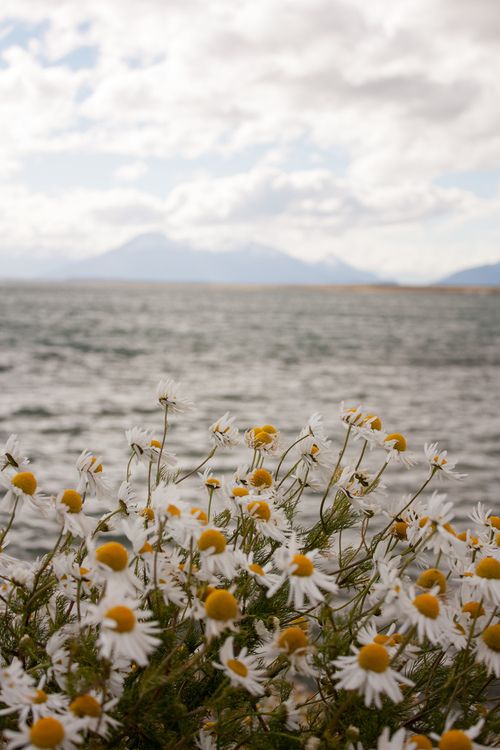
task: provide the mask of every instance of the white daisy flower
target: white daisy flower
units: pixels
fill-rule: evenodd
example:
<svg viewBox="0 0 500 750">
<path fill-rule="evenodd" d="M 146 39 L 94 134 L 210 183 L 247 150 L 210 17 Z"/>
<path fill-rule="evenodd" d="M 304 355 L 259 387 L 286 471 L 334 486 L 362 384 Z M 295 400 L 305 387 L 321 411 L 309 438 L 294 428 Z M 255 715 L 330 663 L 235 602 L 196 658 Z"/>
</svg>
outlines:
<svg viewBox="0 0 500 750">
<path fill-rule="evenodd" d="M 235 623 L 239 617 L 239 610 L 238 603 L 231 591 L 224 589 L 215 589 L 210 592 L 204 601 L 203 610 L 199 615 L 205 619 L 207 640 L 211 640 L 213 637 L 217 637 L 223 632 L 228 629 L 235 630 Z"/>
<path fill-rule="evenodd" d="M 304 554 L 300 553 L 297 546 L 295 536 L 292 536 L 288 547 L 280 547 L 274 554 L 273 558 L 277 568 L 282 572 L 277 582 L 266 592 L 269 598 L 273 596 L 286 581 L 289 585 L 289 591 L 288 604 L 294 604 L 295 609 L 301 609 L 304 605 L 305 601 L 309 601 L 313 606 L 325 600 L 321 590 L 336 594 L 338 587 L 333 578 L 324 573 L 315 566 L 314 561 L 318 553 L 317 549 Z"/>
<path fill-rule="evenodd" d="M 235 417 L 226 412 L 223 416 L 209 427 L 209 434 L 210 440 L 215 447 L 231 447 L 239 444 L 239 431 L 234 425 Z"/>
<path fill-rule="evenodd" d="M 147 466 L 152 462 L 157 462 L 160 456 L 161 446 L 161 442 L 153 438 L 152 432 L 138 427 L 134 427 L 127 430 L 125 433 L 127 441 L 138 464 L 141 463 Z M 177 465 L 177 459 L 176 455 L 163 449 L 161 453 L 161 465 L 171 467 Z"/>
<path fill-rule="evenodd" d="M 20 443 L 17 435 L 12 434 L 7 440 L 3 448 L 0 452 L 0 472 L 6 468 L 11 467 L 16 470 L 23 469 L 27 467 L 29 463 L 29 459 L 21 454 Z"/>
<path fill-rule="evenodd" d="M 21 471 L 12 473 L 0 472 L 0 487 L 7 491 L 2 501 L 3 507 L 11 513 L 15 505 L 21 501 L 29 506 L 37 513 L 47 516 L 50 507 L 41 493 L 37 492 L 38 483 L 34 474 L 29 471 Z"/>
<path fill-rule="evenodd" d="M 254 561 L 254 553 L 252 550 L 247 557 L 244 553 L 237 549 L 236 552 L 236 557 L 239 567 L 243 568 L 257 582 L 264 587 L 268 588 L 274 585 L 280 577 L 270 571 L 272 571 L 272 563 L 269 562 L 263 565 L 263 566 Z"/>
<path fill-rule="evenodd" d="M 334 678 L 338 688 L 356 691 L 364 697 L 365 704 L 368 708 L 373 704 L 378 708 L 382 708 L 381 695 L 385 694 L 395 703 L 402 701 L 403 697 L 399 684 L 413 685 L 413 682 L 403 675 L 390 668 L 390 655 L 387 648 L 380 644 L 372 643 L 358 648 L 351 646 L 353 656 L 342 656 L 333 661 L 333 665 L 341 672 Z"/>
<path fill-rule="evenodd" d="M 438 587 L 432 589 L 428 592 L 417 594 L 413 585 L 408 593 L 404 593 L 397 601 L 397 606 L 402 622 L 400 630 L 404 633 L 414 627 L 418 639 L 421 643 L 427 638 L 432 644 L 438 644 L 442 641 L 444 633 L 449 633 L 449 621 L 445 615 L 445 608 L 437 595 L 439 591 Z"/>
<path fill-rule="evenodd" d="M 486 556 L 478 561 L 464 574 L 463 583 L 464 588 L 479 592 L 486 602 L 500 606 L 500 560 L 495 556 Z"/>
<path fill-rule="evenodd" d="M 407 468 L 411 468 L 418 463 L 414 453 L 408 451 L 406 437 L 400 433 L 391 433 L 384 437 L 383 445 L 388 452 L 387 459 L 388 461 L 392 459 L 397 461 Z"/>
<path fill-rule="evenodd" d="M 83 563 L 84 567 L 96 571 L 101 582 L 106 584 L 108 590 L 132 593 L 141 588 L 142 585 L 129 566 L 129 554 L 124 545 L 116 541 L 110 541 L 96 547 L 94 541 L 90 537 L 86 539 L 87 555 Z"/>
<path fill-rule="evenodd" d="M 445 476 L 452 479 L 461 480 L 463 479 L 468 475 L 459 473 L 454 470 L 456 463 L 449 458 L 447 450 L 440 451 L 438 447 L 438 443 L 434 442 L 429 444 L 425 443 L 424 448 L 424 453 L 431 470 L 437 470 L 435 473 L 440 477 Z"/>
<path fill-rule="evenodd" d="M 279 623 L 273 633 L 268 631 L 261 621 L 256 621 L 255 628 L 263 643 L 257 653 L 271 662 L 280 657 L 286 658 L 292 675 L 296 673 L 311 677 L 317 676 L 312 662 L 313 651 L 306 630 L 298 625 L 291 625 L 283 629 L 279 629 Z"/>
<path fill-rule="evenodd" d="M 181 413 L 190 411 L 194 408 L 194 404 L 186 395 L 182 386 L 167 376 L 158 383 L 156 394 L 159 402 L 163 407 L 168 407 L 169 412 L 176 413 Z"/>
<path fill-rule="evenodd" d="M 106 659 L 113 660 L 115 655 L 123 656 L 131 661 L 135 661 L 140 667 L 148 664 L 148 656 L 160 644 L 160 639 L 156 637 L 160 630 L 156 622 L 149 620 L 151 613 L 147 610 L 141 610 L 139 602 L 127 596 L 120 597 L 114 594 L 104 597 L 97 605 L 89 604 L 85 618 L 87 624 L 99 625 L 99 634 L 98 643 L 101 654 Z"/>
<path fill-rule="evenodd" d="M 494 674 L 498 679 L 500 676 L 500 623 L 496 622 L 487 626 L 479 635 L 476 639 L 475 644 L 475 655 L 478 662 L 485 664 L 489 672 Z"/>
<path fill-rule="evenodd" d="M 221 530 L 212 527 L 212 528 L 203 529 L 197 540 L 197 548 L 200 555 L 201 569 L 203 575 L 208 571 L 209 577 L 219 573 L 229 579 L 233 578 L 236 569 L 236 565 L 234 551 L 227 546 L 227 542 L 225 537 Z"/>
<path fill-rule="evenodd" d="M 67 714 L 59 714 L 55 716 L 45 716 L 38 719 L 29 727 L 24 720 L 20 720 L 19 731 L 3 730 L 7 741 L 7 750 L 15 750 L 19 748 L 23 750 L 39 750 L 44 747 L 53 750 L 74 750 L 83 740 L 81 733 L 84 728 L 82 722 Z"/>
<path fill-rule="evenodd" d="M 257 668 L 258 661 L 258 657 L 248 655 L 248 650 L 245 646 L 236 657 L 234 653 L 234 639 L 232 636 L 226 639 L 219 652 L 220 663 L 213 662 L 213 666 L 218 669 L 223 670 L 233 686 L 240 686 L 246 689 L 250 693 L 255 696 L 263 694 L 264 690 L 261 684 L 265 679 L 265 673 Z"/>
<path fill-rule="evenodd" d="M 473 726 L 466 729 L 454 729 L 453 725 L 458 717 L 456 714 L 450 716 L 445 725 L 445 729 L 440 735 L 433 733 L 430 735 L 439 749 L 440 750 L 484 750 L 489 750 L 484 746 L 473 741 L 480 733 L 485 720 L 482 719 Z"/>
<path fill-rule="evenodd" d="M 119 699 L 115 698 L 102 703 L 102 696 L 96 691 L 92 691 L 75 697 L 69 705 L 70 712 L 77 718 L 81 720 L 87 730 L 95 733 L 104 738 L 106 738 L 110 730 L 118 726 L 120 722 L 111 717 L 109 713 L 116 705 Z"/>
<path fill-rule="evenodd" d="M 3 680 L 0 695 L 0 702 L 6 705 L 0 711 L 0 716 L 18 712 L 22 722 L 32 717 L 34 721 L 42 716 L 64 712 L 68 705 L 68 697 L 60 693 L 48 693 L 43 689 L 46 681 L 46 676 L 42 677 L 37 685 L 29 675 L 25 675 L 25 679 L 19 680 L 19 675 L 15 685 L 11 680 Z"/>
<path fill-rule="evenodd" d="M 280 441 L 280 434 L 278 429 L 274 425 L 268 424 L 267 425 L 254 427 L 246 431 L 245 436 L 245 442 L 249 447 L 262 453 L 275 454 L 279 451 Z"/>
<path fill-rule="evenodd" d="M 81 495 L 89 494 L 96 497 L 101 500 L 108 499 L 110 495 L 110 487 L 108 481 L 103 475 L 103 466 L 100 458 L 95 456 L 89 451 L 83 450 L 76 462 L 76 467 L 79 474 L 79 480 L 77 490 Z"/>
<path fill-rule="evenodd" d="M 81 494 L 75 490 L 71 489 L 67 489 L 58 494 L 56 501 L 56 514 L 58 521 L 62 524 L 64 533 L 69 533 L 84 538 L 90 535 L 94 532 L 98 522 L 94 519 L 85 515 L 83 511 L 83 500 Z"/>
<path fill-rule="evenodd" d="M 272 501 L 269 497 L 264 498 L 259 495 L 254 496 L 250 495 L 247 498 L 248 502 L 245 507 L 245 512 L 254 519 L 256 528 L 259 532 L 265 536 L 281 543 L 285 543 L 288 529 L 288 522 L 283 512 L 275 508 Z"/>
</svg>

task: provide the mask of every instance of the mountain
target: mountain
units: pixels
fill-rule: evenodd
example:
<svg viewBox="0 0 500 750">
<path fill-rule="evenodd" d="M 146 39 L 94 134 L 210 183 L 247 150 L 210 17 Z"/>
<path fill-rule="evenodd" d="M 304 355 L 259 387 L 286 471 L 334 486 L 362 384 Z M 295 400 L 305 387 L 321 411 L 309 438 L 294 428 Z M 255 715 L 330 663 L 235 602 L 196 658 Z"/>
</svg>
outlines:
<svg viewBox="0 0 500 750">
<path fill-rule="evenodd" d="M 437 282 L 438 285 L 477 286 L 500 286 L 500 262 L 494 264 L 479 266 L 466 269 L 452 274 Z"/>
<path fill-rule="evenodd" d="M 259 245 L 251 245 L 229 252 L 215 252 L 201 251 L 169 240 L 162 234 L 152 233 L 141 235 L 119 247 L 98 256 L 67 264 L 51 274 L 51 278 L 68 279 L 91 279 L 152 281 L 172 281 L 275 284 L 365 284 L 380 283 L 380 279 L 371 273 L 358 270 L 338 260 L 310 264 L 290 256 L 275 249 Z"/>
</svg>

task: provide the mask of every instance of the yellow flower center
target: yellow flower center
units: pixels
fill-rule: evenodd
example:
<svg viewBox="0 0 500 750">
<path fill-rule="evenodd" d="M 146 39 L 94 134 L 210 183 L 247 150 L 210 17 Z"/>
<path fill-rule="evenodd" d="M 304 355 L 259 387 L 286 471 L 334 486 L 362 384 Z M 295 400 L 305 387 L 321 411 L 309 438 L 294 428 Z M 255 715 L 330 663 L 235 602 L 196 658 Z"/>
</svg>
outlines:
<svg viewBox="0 0 500 750">
<path fill-rule="evenodd" d="M 385 672 L 389 666 L 390 659 L 387 649 L 381 645 L 376 643 L 372 643 L 362 647 L 359 652 L 358 657 L 358 663 L 363 670 L 379 673 Z"/>
<path fill-rule="evenodd" d="M 410 737 L 407 743 L 412 743 L 420 750 L 432 750 L 433 744 L 431 740 L 425 735 L 419 734 Z"/>
<path fill-rule="evenodd" d="M 89 569 L 84 567 L 80 567 L 79 570 L 79 572 L 82 577 L 88 574 L 90 571 Z"/>
<path fill-rule="evenodd" d="M 236 599 L 231 592 L 224 589 L 216 589 L 208 595 L 205 601 L 205 611 L 208 617 L 217 621 L 228 621 L 236 618 L 238 611 L 238 604 Z"/>
<path fill-rule="evenodd" d="M 422 588 L 431 589 L 435 586 L 439 586 L 439 590 L 441 594 L 445 594 L 447 587 L 447 583 L 445 575 L 439 570 L 435 568 L 431 568 L 422 572 L 417 579 L 417 585 L 421 586 Z"/>
<path fill-rule="evenodd" d="M 469 737 L 461 730 L 450 730 L 443 733 L 439 742 L 439 750 L 472 750 L 473 745 Z"/>
<path fill-rule="evenodd" d="M 64 740 L 65 734 L 63 724 L 58 720 L 52 717 L 47 716 L 39 719 L 34 723 L 29 731 L 30 742 L 36 747 L 45 749 L 54 748 Z"/>
<path fill-rule="evenodd" d="M 154 550 L 151 544 L 147 541 L 146 541 L 139 550 L 138 554 L 143 555 L 141 554 L 152 553 L 154 552 Z"/>
<path fill-rule="evenodd" d="M 363 423 L 367 423 L 367 426 L 374 430 L 379 431 L 382 429 L 382 421 L 378 416 L 369 414 L 363 421 Z"/>
<path fill-rule="evenodd" d="M 40 705 L 46 703 L 48 699 L 48 695 L 47 694 L 44 690 L 40 689 L 38 689 L 35 693 L 34 697 L 32 701 L 34 705 Z"/>
<path fill-rule="evenodd" d="M 498 530 L 500 530 L 500 516 L 490 516 L 488 520 L 489 520 L 489 524 L 494 528 Z"/>
<path fill-rule="evenodd" d="M 346 421 L 353 424 L 361 424 L 364 420 L 362 413 L 356 408 L 349 408 L 346 413 L 353 416 L 347 416 Z"/>
<path fill-rule="evenodd" d="M 495 540 L 496 546 L 500 546 L 500 532 L 496 534 Z"/>
<path fill-rule="evenodd" d="M 399 452 L 403 452 L 407 450 L 407 440 L 402 434 L 398 433 L 391 433 L 385 438 L 385 442 L 395 441 L 393 446 L 395 450 Z"/>
<path fill-rule="evenodd" d="M 490 649 L 498 653 L 500 652 L 500 623 L 496 623 L 489 626 L 483 631 L 482 636 L 483 640 Z"/>
<path fill-rule="evenodd" d="M 209 476 L 205 481 L 205 485 L 211 489 L 215 489 L 220 488 L 221 484 L 220 480 L 215 477 L 211 476 Z"/>
<path fill-rule="evenodd" d="M 72 701 L 69 707 L 73 714 L 80 718 L 87 716 L 94 718 L 97 718 L 101 715 L 102 711 L 100 703 L 92 696 L 86 693 L 85 695 L 79 696 Z"/>
<path fill-rule="evenodd" d="M 249 563 L 249 570 L 256 574 L 260 576 L 265 576 L 265 572 L 264 570 L 259 564 L 255 563 L 251 563 L 250 565 Z"/>
<path fill-rule="evenodd" d="M 37 480 L 32 472 L 19 472 L 12 477 L 11 481 L 12 485 L 21 490 L 25 494 L 31 496 L 35 494 L 37 487 Z"/>
<path fill-rule="evenodd" d="M 140 511 L 140 515 L 143 517 L 148 521 L 152 522 L 155 518 L 155 514 L 153 509 L 149 507 L 145 507 Z"/>
<path fill-rule="evenodd" d="M 489 579 L 500 580 L 500 561 L 499 561 L 492 557 L 486 557 L 477 564 L 475 570 L 477 576 L 484 578 Z"/>
<path fill-rule="evenodd" d="M 247 509 L 251 515 L 265 521 L 269 521 L 271 517 L 271 512 L 270 507 L 268 503 L 264 501 L 253 501 L 248 504 Z"/>
<path fill-rule="evenodd" d="M 109 542 L 104 544 L 96 549 L 96 557 L 97 561 L 107 566 L 116 572 L 124 570 L 128 564 L 128 554 L 126 548 L 121 543 L 115 542 Z"/>
<path fill-rule="evenodd" d="M 205 551 L 211 548 L 215 548 L 215 554 L 219 554 L 224 552 L 226 548 L 226 541 L 224 536 L 220 531 L 213 529 L 208 529 L 201 534 L 198 540 L 198 547 L 200 551 Z"/>
<path fill-rule="evenodd" d="M 261 427 L 261 431 L 265 432 L 272 435 L 277 433 L 278 432 L 277 428 L 274 425 L 268 424 Z"/>
<path fill-rule="evenodd" d="M 206 513 L 200 508 L 196 507 L 193 507 L 190 512 L 201 524 L 205 524 L 208 523 L 208 517 Z"/>
<path fill-rule="evenodd" d="M 169 504 L 166 509 L 168 513 L 172 516 L 176 517 L 180 517 L 181 516 L 181 512 L 179 508 L 174 504 Z"/>
<path fill-rule="evenodd" d="M 150 442 L 150 446 L 159 449 L 161 449 L 161 443 L 160 441 L 156 439 L 152 439 Z"/>
<path fill-rule="evenodd" d="M 392 529 L 392 533 L 402 540 L 407 540 L 407 533 L 408 525 L 405 521 L 401 520 L 393 523 Z"/>
<path fill-rule="evenodd" d="M 414 597 L 413 604 L 421 614 L 430 619 L 437 619 L 440 611 L 440 605 L 438 599 L 434 596 L 430 594 L 421 594 Z"/>
<path fill-rule="evenodd" d="M 472 618 L 476 619 L 476 618 L 485 614 L 485 610 L 480 602 L 473 601 L 469 601 L 462 606 L 462 612 L 469 614 Z"/>
<path fill-rule="evenodd" d="M 396 633 L 390 636 L 383 634 L 377 634 L 372 641 L 376 644 L 384 646 L 393 646 L 400 642 L 401 638 L 399 634 Z"/>
<path fill-rule="evenodd" d="M 271 487 L 272 483 L 272 476 L 270 472 L 265 469 L 261 468 L 254 471 L 251 475 L 249 479 L 251 485 L 255 487 L 262 488 L 267 488 Z"/>
<path fill-rule="evenodd" d="M 314 566 L 311 560 L 306 556 L 301 554 L 297 554 L 292 557 L 292 562 L 295 568 L 292 574 L 301 577 L 308 577 L 312 575 L 314 571 Z"/>
<path fill-rule="evenodd" d="M 314 456 L 320 451 L 319 446 L 315 443 L 311 444 L 310 453 L 313 457 Z"/>
<path fill-rule="evenodd" d="M 103 467 L 102 464 L 98 464 L 95 468 L 94 471 L 95 473 L 99 473 L 103 471 Z M 90 462 L 92 467 L 94 465 L 96 461 L 96 457 L 92 457 Z"/>
<path fill-rule="evenodd" d="M 300 649 L 305 649 L 309 644 L 308 637 L 302 628 L 298 626 L 293 626 L 288 628 L 287 628 L 281 632 L 278 638 L 278 644 L 279 648 L 285 651 L 289 654 L 293 653 Z"/>
<path fill-rule="evenodd" d="M 82 510 L 83 502 L 81 495 L 76 491 L 72 489 L 66 489 L 61 497 L 60 502 L 68 507 L 69 513 L 78 513 Z"/>
<path fill-rule="evenodd" d="M 228 668 L 239 676 L 243 677 L 247 677 L 248 673 L 248 668 L 240 660 L 236 659 L 229 659 L 226 664 Z"/>
<path fill-rule="evenodd" d="M 254 433 L 253 439 L 253 443 L 256 448 L 262 447 L 271 444 L 273 441 L 273 437 L 267 432 L 262 430 L 258 430 L 260 431 Z"/>
<path fill-rule="evenodd" d="M 117 624 L 113 631 L 120 633 L 125 633 L 130 632 L 135 628 L 136 618 L 134 613 L 130 608 L 123 605 L 118 605 L 111 608 L 105 613 L 105 617 L 114 621 Z"/>
<path fill-rule="evenodd" d="M 232 495 L 235 497 L 243 497 L 248 495 L 250 491 L 246 488 L 237 486 L 232 488 Z"/>
</svg>

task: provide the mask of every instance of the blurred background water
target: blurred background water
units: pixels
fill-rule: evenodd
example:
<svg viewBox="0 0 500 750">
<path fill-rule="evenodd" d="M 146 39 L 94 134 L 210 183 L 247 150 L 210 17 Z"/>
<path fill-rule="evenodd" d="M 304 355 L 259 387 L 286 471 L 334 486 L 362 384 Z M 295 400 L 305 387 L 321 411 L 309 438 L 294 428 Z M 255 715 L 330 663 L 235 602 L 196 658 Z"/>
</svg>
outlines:
<svg viewBox="0 0 500 750">
<path fill-rule="evenodd" d="M 53 492 L 76 485 L 75 460 L 84 447 L 103 457 L 105 468 L 117 487 L 123 476 L 127 459 L 125 428 L 135 425 L 160 429 L 161 415 L 155 401 L 155 385 L 165 373 L 182 380 L 197 405 L 195 413 L 175 419 L 169 444 L 189 469 L 208 452 L 206 427 L 230 409 L 241 428 L 272 422 L 282 429 L 286 445 L 314 411 L 321 412 L 333 442 L 339 446 L 344 434 L 337 417 L 339 402 L 361 403 L 382 418 L 386 429 L 407 434 L 410 448 L 421 455 L 423 442 L 438 440 L 459 460 L 459 470 L 469 473 L 466 482 L 441 485 L 457 503 L 459 519 L 472 503 L 482 499 L 489 507 L 498 505 L 500 428 L 500 295 L 429 291 L 272 287 L 227 287 L 202 285 L 68 284 L 12 284 L 0 286 L 0 440 L 16 432 L 44 491 Z M 389 491 L 401 494 L 419 486 L 426 474 L 422 464 L 409 471 L 392 472 Z M 47 526 L 32 517 L 17 533 L 26 545 L 44 546 L 41 536 Z M 226 472 L 235 468 L 244 458 L 243 448 L 217 456 L 214 467 Z M 316 509 L 314 496 L 304 501 L 311 513 Z"/>
</svg>

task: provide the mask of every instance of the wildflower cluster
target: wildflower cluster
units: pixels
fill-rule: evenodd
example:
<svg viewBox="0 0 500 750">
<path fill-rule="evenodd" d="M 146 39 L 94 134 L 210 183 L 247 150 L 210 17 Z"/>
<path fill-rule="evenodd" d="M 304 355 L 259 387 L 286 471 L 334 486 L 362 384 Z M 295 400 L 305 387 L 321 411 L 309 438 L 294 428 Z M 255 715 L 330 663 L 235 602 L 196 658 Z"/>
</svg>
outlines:
<svg viewBox="0 0 500 750">
<path fill-rule="evenodd" d="M 0 744 L 7 749 L 144 748 L 307 748 L 462 750 L 496 746 L 500 730 L 500 518 L 480 503 L 472 511 L 468 528 L 455 527 L 453 503 L 430 486 L 437 479 L 462 479 L 450 457 L 434 443 L 424 446 L 422 484 L 410 497 L 391 495 L 384 482 L 388 465 L 408 467 L 418 462 L 403 433 L 385 431 L 381 418 L 358 407 L 341 407 L 337 447 L 327 437 L 321 417 L 315 413 L 296 438 L 286 445 L 278 427 L 267 423 L 240 432 L 227 412 L 207 429 L 208 454 L 196 468 L 182 468 L 172 448 L 169 423 L 194 407 L 180 385 L 167 378 L 158 385 L 157 400 L 162 426 L 159 434 L 137 427 L 127 430 L 128 462 L 121 486 L 112 488 L 102 459 L 86 450 L 77 459 L 74 483 L 52 495 L 43 493 L 15 435 L 10 437 L 0 457 L 1 508 L 9 514 L 0 535 Z M 18 559 L 6 551 L 27 506 L 56 522 L 59 532 L 51 550 L 39 559 Z M 246 446 L 248 460 L 230 476 L 217 473 L 211 459 L 238 444 Z M 316 517 L 312 524 L 304 524 L 304 510 Z"/>
</svg>

